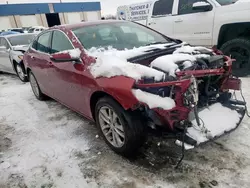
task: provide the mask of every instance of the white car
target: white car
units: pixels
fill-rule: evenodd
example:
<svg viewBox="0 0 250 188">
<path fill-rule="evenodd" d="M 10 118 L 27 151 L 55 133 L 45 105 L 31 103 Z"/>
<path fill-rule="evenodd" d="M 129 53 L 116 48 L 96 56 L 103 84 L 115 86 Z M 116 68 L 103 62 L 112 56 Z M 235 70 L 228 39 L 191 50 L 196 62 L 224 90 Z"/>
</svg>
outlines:
<svg viewBox="0 0 250 188">
<path fill-rule="evenodd" d="M 25 82 L 28 81 L 24 67 L 23 62 L 23 57 L 24 53 L 28 48 L 29 45 L 33 40 L 36 35 L 37 34 L 9 34 L 11 35 L 0 36 L 0 72 L 5 72 L 13 74 L 17 74 L 21 81 Z"/>
<path fill-rule="evenodd" d="M 119 7 L 118 10 L 120 15 L 120 19 L 124 19 L 144 23 L 149 27 L 168 36 L 182 40 L 191 44 L 211 47 L 214 46 L 222 50 L 226 54 L 237 60 L 233 68 L 236 74 L 241 75 L 250 75 L 250 1 L 240 0 L 235 3 L 235 0 L 158 0 L 141 6 L 137 6 L 133 9 L 129 6 Z M 145 23 L 138 19 L 145 18 Z"/>
<path fill-rule="evenodd" d="M 31 27 L 28 31 L 28 33 L 36 33 L 37 34 L 47 29 L 46 27 L 40 26 L 35 26 Z"/>
</svg>

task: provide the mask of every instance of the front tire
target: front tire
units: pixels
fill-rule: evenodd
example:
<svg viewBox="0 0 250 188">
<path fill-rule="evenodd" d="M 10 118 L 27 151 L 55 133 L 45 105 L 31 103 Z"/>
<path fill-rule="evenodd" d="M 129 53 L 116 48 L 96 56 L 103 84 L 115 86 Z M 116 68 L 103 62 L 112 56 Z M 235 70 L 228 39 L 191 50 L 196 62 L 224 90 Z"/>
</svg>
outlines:
<svg viewBox="0 0 250 188">
<path fill-rule="evenodd" d="M 33 73 L 30 71 L 29 74 L 29 78 L 31 87 L 34 94 L 38 100 L 42 101 L 46 100 L 47 96 L 42 93 L 40 89 L 39 85 Z"/>
<path fill-rule="evenodd" d="M 221 51 L 226 55 L 231 56 L 232 59 L 236 59 L 236 62 L 233 62 L 233 74 L 237 76 L 246 76 L 250 75 L 250 40 L 245 38 L 238 38 L 228 41 L 221 46 Z"/>
<path fill-rule="evenodd" d="M 17 63 L 15 65 L 17 75 L 22 82 L 27 82 L 28 80 L 27 76 L 25 74 L 24 68 L 22 67 L 23 66 Z"/>
<path fill-rule="evenodd" d="M 109 97 L 104 97 L 99 100 L 96 105 L 95 110 L 95 116 L 97 125 L 102 135 L 109 147 L 117 153 L 122 155 L 128 157 L 135 154 L 143 143 L 144 141 L 145 135 L 142 123 L 139 115 L 134 112 L 129 112 L 124 110 L 116 101 Z"/>
</svg>

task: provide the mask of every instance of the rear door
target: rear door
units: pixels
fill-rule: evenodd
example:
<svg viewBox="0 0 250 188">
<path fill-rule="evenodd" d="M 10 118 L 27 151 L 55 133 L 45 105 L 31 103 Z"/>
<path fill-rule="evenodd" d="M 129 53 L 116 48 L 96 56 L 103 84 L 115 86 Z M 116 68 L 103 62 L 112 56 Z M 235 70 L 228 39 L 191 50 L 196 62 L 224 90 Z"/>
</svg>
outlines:
<svg viewBox="0 0 250 188">
<path fill-rule="evenodd" d="M 149 17 L 148 22 L 148 26 L 155 30 L 160 32 L 170 37 L 173 37 L 173 18 L 172 13 L 174 0 L 159 0 L 155 2 L 151 11 L 151 17 Z"/>
<path fill-rule="evenodd" d="M 178 15 L 174 16 L 174 37 L 178 39 L 180 39 L 189 43 L 193 45 L 200 45 L 209 46 L 212 44 L 213 24 L 214 16 L 215 12 L 214 9 L 207 11 L 197 10 L 193 10 L 192 5 L 193 7 L 193 3 L 200 2 L 205 2 L 210 4 L 212 4 L 205 0 L 179 0 L 178 9 Z"/>
<path fill-rule="evenodd" d="M 13 66 L 11 62 L 9 57 L 10 53 L 10 48 L 11 48 L 8 42 L 4 37 L 0 37 L 0 47 L 5 47 L 5 49 L 1 48 L 0 51 L 0 71 L 11 73 L 15 74 L 15 72 L 13 68 Z"/>
<path fill-rule="evenodd" d="M 64 104 L 79 112 L 83 114 L 87 114 L 86 107 L 88 105 L 85 100 L 86 93 L 88 91 L 84 82 L 86 79 L 84 75 L 84 63 L 64 62 L 52 62 L 53 69 L 49 69 L 49 76 L 51 79 L 51 83 L 53 83 L 54 98 L 55 98 Z M 53 30 L 53 34 L 51 47 L 52 53 L 59 53 L 66 50 L 71 50 L 75 48 L 72 43 L 65 33 L 59 30 Z"/>
<path fill-rule="evenodd" d="M 27 61 L 31 63 L 29 63 L 32 71 L 36 78 L 38 82 L 39 86 L 43 92 L 50 95 L 51 94 L 51 90 L 50 85 L 51 79 L 48 74 L 49 69 L 53 68 L 52 67 L 50 59 L 51 47 L 50 49 L 52 31 L 47 31 L 39 36 L 33 43 L 31 49 L 28 51 L 27 56 L 28 54 Z"/>
</svg>

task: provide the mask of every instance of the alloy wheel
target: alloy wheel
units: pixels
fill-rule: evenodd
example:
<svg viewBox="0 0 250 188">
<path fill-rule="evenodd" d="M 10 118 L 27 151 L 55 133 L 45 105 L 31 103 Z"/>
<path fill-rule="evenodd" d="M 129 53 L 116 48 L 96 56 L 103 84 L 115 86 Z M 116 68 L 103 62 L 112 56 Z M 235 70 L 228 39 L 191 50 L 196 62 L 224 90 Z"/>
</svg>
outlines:
<svg viewBox="0 0 250 188">
<path fill-rule="evenodd" d="M 107 106 L 104 106 L 100 108 L 99 113 L 99 121 L 101 129 L 101 130 L 108 141 L 111 144 L 115 147 L 119 148 L 123 146 L 125 142 L 125 135 L 124 128 L 120 119 L 116 113 L 111 107 Z"/>
<path fill-rule="evenodd" d="M 39 97 L 39 88 L 36 80 L 34 76 L 33 75 L 32 73 L 30 76 L 30 83 L 33 91 L 36 96 Z"/>
<path fill-rule="evenodd" d="M 16 67 L 17 73 L 21 80 L 24 80 L 25 79 L 25 75 L 20 65 L 16 65 Z"/>
</svg>

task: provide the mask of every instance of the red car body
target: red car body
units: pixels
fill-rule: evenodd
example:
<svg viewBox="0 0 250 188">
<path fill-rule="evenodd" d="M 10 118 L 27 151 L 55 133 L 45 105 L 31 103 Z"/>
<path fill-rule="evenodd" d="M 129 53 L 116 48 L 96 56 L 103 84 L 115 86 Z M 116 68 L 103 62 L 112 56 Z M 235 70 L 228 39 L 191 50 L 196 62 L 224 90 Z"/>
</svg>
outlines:
<svg viewBox="0 0 250 188">
<path fill-rule="evenodd" d="M 35 50 L 31 47 L 25 54 L 24 61 L 27 73 L 30 71 L 34 74 L 39 84 L 41 91 L 45 94 L 56 100 L 89 119 L 95 122 L 95 106 L 98 100 L 104 96 L 110 96 L 122 106 L 126 110 L 130 109 L 133 111 L 146 104 L 139 102 L 132 92 L 132 88 L 149 88 L 169 86 L 171 85 L 175 86 L 177 92 L 175 97 L 176 107 L 170 110 L 165 110 L 158 108 L 154 109 L 161 124 L 171 130 L 174 130 L 175 125 L 188 118 L 189 112 L 193 109 L 183 104 L 184 94 L 188 89 L 191 83 L 191 79 L 185 79 L 186 76 L 193 76 L 197 78 L 212 75 L 221 75 L 220 88 L 221 91 L 232 89 L 239 89 L 240 85 L 239 80 L 231 77 L 232 61 L 229 57 L 224 56 L 225 65 L 221 68 L 204 70 L 182 71 L 177 73 L 177 80 L 173 81 L 154 83 L 135 82 L 135 80 L 131 78 L 123 76 L 117 76 L 109 78 L 101 77 L 95 79 L 89 70 L 89 66 L 95 62 L 95 58 L 88 55 L 85 51 L 83 46 L 76 37 L 72 31 L 72 29 L 85 27 L 91 25 L 97 25 L 103 23 L 103 21 L 98 22 L 89 22 L 70 25 L 57 26 L 49 29 L 45 32 L 56 30 L 59 30 L 65 34 L 73 44 L 74 48 L 79 48 L 81 52 L 80 58 L 82 63 L 62 62 L 58 63 L 53 61 L 50 54 L 42 53 Z M 62 54 L 54 54 L 52 58 L 59 58 L 65 59 Z M 220 54 L 220 51 L 214 51 L 215 54 Z"/>
<path fill-rule="evenodd" d="M 43 93 L 51 97 L 75 111 L 81 114 L 90 120 L 94 120 L 92 107 L 96 103 L 98 98 L 106 94 L 111 96 L 121 104 L 125 110 L 137 105 L 138 101 L 131 92 L 131 89 L 134 83 L 134 79 L 126 77 L 100 78 L 95 79 L 88 70 L 89 65 L 96 60 L 86 54 L 82 45 L 76 38 L 71 30 L 74 28 L 78 28 L 93 24 L 98 24 L 98 22 L 89 23 L 83 23 L 71 25 L 53 27 L 47 31 L 59 30 L 65 33 L 71 41 L 75 48 L 79 48 L 81 51 L 81 56 L 82 64 L 74 64 L 71 62 L 56 63 L 51 60 L 51 55 L 49 54 L 41 53 L 31 48 L 26 53 L 24 57 L 25 66 L 27 71 L 32 70 L 39 82 L 39 86 Z"/>
</svg>

